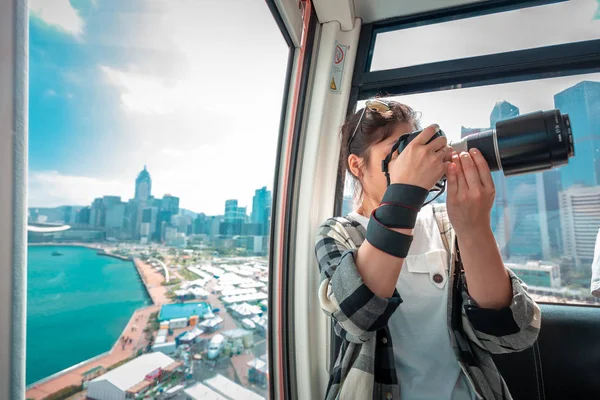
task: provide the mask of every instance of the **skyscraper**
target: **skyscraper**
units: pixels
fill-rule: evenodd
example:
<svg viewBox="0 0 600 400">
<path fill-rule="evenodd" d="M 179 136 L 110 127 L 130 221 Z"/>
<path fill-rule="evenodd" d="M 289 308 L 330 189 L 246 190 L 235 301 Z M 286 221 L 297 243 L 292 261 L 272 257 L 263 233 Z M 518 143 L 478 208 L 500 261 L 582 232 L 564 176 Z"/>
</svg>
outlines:
<svg viewBox="0 0 600 400">
<path fill-rule="evenodd" d="M 234 199 L 230 199 L 225 201 L 225 210 L 224 221 L 222 225 L 219 230 L 220 234 L 229 236 L 236 235 L 241 235 L 243 225 L 246 221 L 247 217 L 246 212 L 246 207 L 238 207 L 238 200 Z"/>
<path fill-rule="evenodd" d="M 561 171 L 560 169 L 552 169 L 542 173 L 544 189 L 546 211 L 545 216 L 540 217 L 547 221 L 549 241 L 550 251 L 550 256 L 559 256 L 563 254 L 562 230 L 561 227 L 560 212 L 559 195 L 562 190 Z"/>
<path fill-rule="evenodd" d="M 568 165 L 560 168 L 563 188 L 567 189 L 576 184 L 591 186 L 600 185 L 600 82 L 583 81 L 559 93 L 554 96 L 555 107 L 559 109 L 564 114 L 568 114 L 572 125 L 575 151 L 575 157 L 571 158 Z"/>
<path fill-rule="evenodd" d="M 600 186 L 588 187 L 576 185 L 566 190 L 562 191 L 559 198 L 560 204 L 560 216 L 563 229 L 563 237 L 564 255 L 575 260 L 575 264 L 579 267 L 585 267 L 589 268 L 593 259 L 596 236 L 600 227 Z"/>
<path fill-rule="evenodd" d="M 196 234 L 207 234 L 208 229 L 207 228 L 207 218 L 205 214 L 203 213 L 199 213 L 201 214 L 198 214 L 193 223 L 193 233 Z"/>
<path fill-rule="evenodd" d="M 143 202 L 147 201 L 151 195 L 151 183 L 152 183 L 150 175 L 146 168 L 144 164 L 144 168 L 138 175 L 135 182 L 135 200 Z"/>
<path fill-rule="evenodd" d="M 264 236 L 268 235 L 270 223 L 271 205 L 272 201 L 271 192 L 267 190 L 266 186 L 256 190 L 253 199 L 251 218 L 251 223 L 260 225 L 259 234 Z"/>
</svg>

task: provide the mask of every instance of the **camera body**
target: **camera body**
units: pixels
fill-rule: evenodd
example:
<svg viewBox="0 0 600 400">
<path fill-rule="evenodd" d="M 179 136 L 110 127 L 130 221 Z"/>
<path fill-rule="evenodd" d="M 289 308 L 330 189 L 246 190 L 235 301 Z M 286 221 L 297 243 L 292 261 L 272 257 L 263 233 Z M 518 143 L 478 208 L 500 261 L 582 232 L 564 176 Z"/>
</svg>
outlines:
<svg viewBox="0 0 600 400">
<path fill-rule="evenodd" d="M 415 131 L 405 135 L 401 136 L 398 141 L 399 143 L 397 151 L 401 153 L 411 141 L 415 139 L 423 130 Z M 446 137 L 445 133 L 440 129 L 431 138 L 427 143 L 429 143 L 439 137 Z"/>
</svg>

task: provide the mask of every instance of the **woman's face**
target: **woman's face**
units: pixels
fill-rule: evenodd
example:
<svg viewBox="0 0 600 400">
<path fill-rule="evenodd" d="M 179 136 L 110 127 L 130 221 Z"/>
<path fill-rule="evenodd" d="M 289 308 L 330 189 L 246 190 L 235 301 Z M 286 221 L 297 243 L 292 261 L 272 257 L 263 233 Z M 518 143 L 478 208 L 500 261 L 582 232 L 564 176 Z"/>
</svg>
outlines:
<svg viewBox="0 0 600 400">
<path fill-rule="evenodd" d="M 402 135 L 415 131 L 413 124 L 405 122 L 397 125 L 392 135 L 383 141 L 374 145 L 370 149 L 370 156 L 368 165 L 364 166 L 362 171 L 361 182 L 365 197 L 370 198 L 378 204 L 380 203 L 387 188 L 387 181 L 385 175 L 381 169 L 381 161 L 386 158 L 390 152 L 393 146 Z M 391 162 L 397 158 L 399 153 L 395 152 Z"/>
</svg>

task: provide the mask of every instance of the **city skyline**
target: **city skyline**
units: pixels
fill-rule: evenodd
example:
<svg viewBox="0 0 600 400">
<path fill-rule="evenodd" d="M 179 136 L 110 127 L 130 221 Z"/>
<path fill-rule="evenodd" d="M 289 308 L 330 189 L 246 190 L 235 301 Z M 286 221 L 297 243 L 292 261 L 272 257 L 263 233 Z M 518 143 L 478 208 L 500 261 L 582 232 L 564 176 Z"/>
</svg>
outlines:
<svg viewBox="0 0 600 400">
<path fill-rule="evenodd" d="M 66 207 L 85 207 L 90 205 L 95 198 L 110 197 L 119 197 L 123 199 L 135 199 L 136 185 L 131 185 L 134 189 L 130 190 L 133 194 L 129 196 L 121 196 L 110 193 L 106 193 L 99 196 L 93 196 L 89 202 L 78 204 L 61 204 L 49 207 L 33 205 L 28 205 L 28 209 L 42 209 Z M 208 216 L 225 216 L 225 205 L 228 200 L 235 200 L 241 204 L 240 200 L 232 197 L 222 199 L 222 211 L 212 214 L 196 208 L 179 207 L 195 214 L 204 214 Z M 243 205 L 242 208 L 250 209 L 246 215 L 251 218 L 253 209 L 248 207 L 255 205 L 254 197 L 257 191 L 264 189 L 269 193 L 272 193 L 268 185 L 262 185 L 260 188 L 254 189 L 254 194 L 250 196 L 251 200 L 247 205 Z M 173 192 L 167 192 L 157 197 L 176 195 Z M 147 165 L 143 165 L 143 170 L 147 170 Z M 137 181 L 137 179 L 133 179 L 133 181 Z M 181 199 L 178 195 L 177 197 Z"/>
</svg>

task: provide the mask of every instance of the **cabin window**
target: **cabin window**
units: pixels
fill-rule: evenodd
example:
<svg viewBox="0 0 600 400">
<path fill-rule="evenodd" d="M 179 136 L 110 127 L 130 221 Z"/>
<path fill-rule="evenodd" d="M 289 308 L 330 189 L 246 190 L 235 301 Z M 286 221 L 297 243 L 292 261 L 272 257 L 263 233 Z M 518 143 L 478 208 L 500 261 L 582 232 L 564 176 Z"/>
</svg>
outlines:
<svg viewBox="0 0 600 400">
<path fill-rule="evenodd" d="M 449 17 L 441 20 L 434 18 L 412 22 L 399 29 L 395 27 L 377 30 L 370 71 L 377 71 L 492 54 L 598 39 L 600 35 L 600 20 L 597 19 L 598 5 L 595 0 L 570 0 L 484 15 L 472 16 L 464 18 Z"/>
<path fill-rule="evenodd" d="M 244 398 L 267 397 L 267 313 L 270 229 L 273 184 L 289 48 L 267 5 L 263 1 L 201 2 L 40 1 L 30 0 L 29 148 L 27 350 L 26 372 L 27 398 L 40 399 L 58 392 L 66 396 L 80 391 L 139 357 L 160 352 L 174 360 L 171 365 L 162 358 L 150 362 L 152 369 L 119 387 L 128 398 L 141 391 L 179 389 L 197 382 L 202 385 L 192 396 L 228 396 L 243 385 Z M 216 353 L 209 356 L 208 345 L 217 333 L 223 336 Z"/>
</svg>

